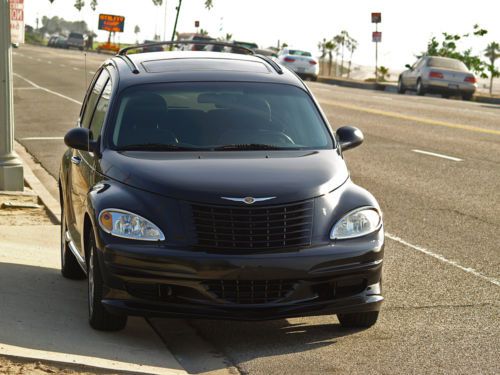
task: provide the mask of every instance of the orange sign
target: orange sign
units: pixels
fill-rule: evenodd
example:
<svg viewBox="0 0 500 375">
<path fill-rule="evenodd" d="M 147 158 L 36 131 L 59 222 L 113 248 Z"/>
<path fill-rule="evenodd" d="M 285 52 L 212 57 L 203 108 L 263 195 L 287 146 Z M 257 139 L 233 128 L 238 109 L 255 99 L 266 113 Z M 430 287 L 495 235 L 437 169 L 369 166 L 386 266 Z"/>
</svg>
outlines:
<svg viewBox="0 0 500 375">
<path fill-rule="evenodd" d="M 124 31 L 124 27 L 125 17 L 121 16 L 106 14 L 100 14 L 99 17 L 99 22 L 98 29 L 100 30 L 104 30 L 112 32 L 122 32 Z"/>
</svg>

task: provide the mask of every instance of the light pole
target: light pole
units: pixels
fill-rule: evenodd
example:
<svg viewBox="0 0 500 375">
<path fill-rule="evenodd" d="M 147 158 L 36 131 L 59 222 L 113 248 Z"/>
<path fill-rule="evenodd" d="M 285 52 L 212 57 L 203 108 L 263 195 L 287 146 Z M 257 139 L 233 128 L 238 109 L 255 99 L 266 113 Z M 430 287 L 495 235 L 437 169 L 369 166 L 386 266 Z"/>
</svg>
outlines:
<svg viewBox="0 0 500 375">
<path fill-rule="evenodd" d="M 22 191 L 24 187 L 23 180 L 23 169 L 22 164 L 13 150 L 14 134 L 14 120 L 12 78 L 12 65 L 10 21 L 10 9 L 8 0 L 0 0 L 0 191 Z"/>
</svg>

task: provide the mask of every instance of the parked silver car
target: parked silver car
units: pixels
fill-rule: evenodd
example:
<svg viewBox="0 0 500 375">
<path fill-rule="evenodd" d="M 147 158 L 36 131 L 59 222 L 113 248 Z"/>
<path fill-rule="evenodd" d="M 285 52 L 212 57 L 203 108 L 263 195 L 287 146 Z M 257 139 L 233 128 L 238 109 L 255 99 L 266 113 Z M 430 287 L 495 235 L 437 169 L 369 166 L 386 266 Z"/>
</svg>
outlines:
<svg viewBox="0 0 500 375">
<path fill-rule="evenodd" d="M 294 49 L 285 48 L 281 50 L 278 56 L 279 63 L 287 67 L 296 73 L 303 79 L 309 78 L 314 81 L 316 81 L 318 77 L 319 73 L 319 67 L 318 60 L 312 56 L 310 52 Z"/>
<path fill-rule="evenodd" d="M 440 94 L 446 98 L 453 95 L 459 95 L 465 100 L 471 100 L 476 90 L 477 86 L 476 79 L 473 73 L 466 67 L 464 63 L 458 60 L 450 58 L 429 56 L 423 56 L 412 66 L 407 65 L 408 70 L 405 71 L 400 75 L 398 83 L 398 93 L 403 94 L 408 90 L 415 90 L 419 96 L 428 93 L 433 93 Z"/>
</svg>

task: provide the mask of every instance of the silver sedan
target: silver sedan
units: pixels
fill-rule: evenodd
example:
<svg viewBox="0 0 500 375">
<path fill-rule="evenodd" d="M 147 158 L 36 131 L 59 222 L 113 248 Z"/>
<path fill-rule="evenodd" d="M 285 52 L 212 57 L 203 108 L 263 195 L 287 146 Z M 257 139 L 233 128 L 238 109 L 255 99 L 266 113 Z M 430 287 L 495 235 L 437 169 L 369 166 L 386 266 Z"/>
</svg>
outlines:
<svg viewBox="0 0 500 375">
<path fill-rule="evenodd" d="M 398 93 L 403 94 L 408 90 L 415 90 L 419 96 L 428 93 L 433 93 L 440 94 L 444 97 L 448 97 L 454 95 L 459 95 L 465 100 L 471 100 L 476 90 L 477 86 L 476 79 L 473 73 L 466 67 L 464 63 L 458 60 L 444 57 L 423 56 L 412 66 L 407 65 L 408 70 L 405 71 L 400 75 L 398 83 Z"/>
</svg>

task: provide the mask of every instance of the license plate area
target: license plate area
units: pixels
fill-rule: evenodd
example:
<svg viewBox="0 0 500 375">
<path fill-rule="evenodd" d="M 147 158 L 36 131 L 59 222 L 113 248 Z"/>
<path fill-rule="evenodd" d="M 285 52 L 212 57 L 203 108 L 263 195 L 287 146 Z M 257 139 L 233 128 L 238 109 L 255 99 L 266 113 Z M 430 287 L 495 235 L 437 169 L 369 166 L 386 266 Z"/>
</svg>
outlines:
<svg viewBox="0 0 500 375">
<path fill-rule="evenodd" d="M 459 85 L 457 84 L 449 84 L 448 87 L 450 90 L 457 90 L 459 89 Z"/>
</svg>

